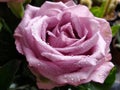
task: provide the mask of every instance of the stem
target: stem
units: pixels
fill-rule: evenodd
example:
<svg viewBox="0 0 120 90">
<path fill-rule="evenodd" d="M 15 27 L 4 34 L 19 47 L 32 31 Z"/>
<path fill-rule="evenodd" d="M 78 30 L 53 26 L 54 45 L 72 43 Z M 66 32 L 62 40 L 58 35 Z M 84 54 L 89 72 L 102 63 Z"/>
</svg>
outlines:
<svg viewBox="0 0 120 90">
<path fill-rule="evenodd" d="M 109 7 L 112 1 L 113 0 L 106 0 L 105 9 L 103 15 L 103 17 L 107 15 L 109 10 Z"/>
</svg>

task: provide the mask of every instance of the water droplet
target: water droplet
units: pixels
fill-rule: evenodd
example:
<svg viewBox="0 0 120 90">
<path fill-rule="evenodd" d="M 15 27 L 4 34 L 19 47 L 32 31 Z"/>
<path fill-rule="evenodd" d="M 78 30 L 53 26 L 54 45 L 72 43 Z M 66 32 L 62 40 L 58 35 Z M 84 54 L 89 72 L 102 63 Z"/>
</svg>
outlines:
<svg viewBox="0 0 120 90">
<path fill-rule="evenodd" d="M 65 78 L 67 78 L 66 74 L 64 77 Z"/>
<path fill-rule="evenodd" d="M 75 78 L 71 78 L 72 82 L 74 79 Z"/>
<path fill-rule="evenodd" d="M 40 64 L 37 65 L 40 66 Z"/>
<path fill-rule="evenodd" d="M 100 79 L 101 78 L 104 78 L 105 75 L 101 74 L 99 74 Z"/>
<path fill-rule="evenodd" d="M 82 79 L 78 78 L 79 81 L 82 81 L 80 80 Z"/>
<path fill-rule="evenodd" d="M 35 27 L 33 25 L 32 30 L 35 30 Z"/>
<path fill-rule="evenodd" d="M 85 64 L 87 65 L 88 63 L 86 60 Z"/>
<path fill-rule="evenodd" d="M 78 75 L 76 79 L 79 81 L 81 81 L 80 77 Z"/>
<path fill-rule="evenodd" d="M 102 76 L 102 74 L 99 74 L 99 76 Z"/>
</svg>

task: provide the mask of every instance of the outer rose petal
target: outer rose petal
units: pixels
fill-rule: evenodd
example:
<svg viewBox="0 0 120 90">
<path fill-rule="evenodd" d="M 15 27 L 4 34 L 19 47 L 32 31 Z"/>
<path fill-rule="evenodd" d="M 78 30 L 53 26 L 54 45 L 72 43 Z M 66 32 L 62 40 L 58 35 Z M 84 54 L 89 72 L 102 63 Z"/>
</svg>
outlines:
<svg viewBox="0 0 120 90">
<path fill-rule="evenodd" d="M 112 33 L 108 22 L 106 22 L 106 20 L 98 18 L 95 19 L 98 20 L 101 26 L 100 27 L 100 31 L 103 38 L 106 42 L 106 49 L 105 50 L 107 54 L 110 50 L 109 51 L 109 46 L 111 42 L 112 38 Z"/>
<path fill-rule="evenodd" d="M 22 50 L 22 46 L 23 48 L 25 44 L 23 43 L 28 41 L 25 41 L 25 37 L 24 39 L 23 35 L 27 36 L 24 34 L 26 34 L 24 30 L 25 30 L 26 27 L 27 29 L 29 21 L 33 18 L 35 13 L 39 10 L 39 8 L 31 6 L 32 5 L 27 5 L 25 12 L 25 14 L 21 22 L 16 29 L 15 34 L 14 35 L 16 39 L 15 43 L 17 48 L 19 52 L 23 54 L 25 52 Z M 29 35 L 31 38 L 30 34 Z M 30 39 L 30 38 L 29 37 L 29 39 Z"/>
<path fill-rule="evenodd" d="M 48 89 L 53 88 L 58 86 L 61 86 L 53 82 L 47 82 L 43 83 L 43 81 L 41 81 L 37 80 L 37 84 L 39 88 L 42 88 L 50 90 Z"/>
<path fill-rule="evenodd" d="M 63 12 L 61 11 L 65 8 L 67 8 L 67 6 L 61 2 L 54 3 L 50 2 L 48 2 L 46 1 L 41 7 L 41 9 L 37 12 L 36 16 L 41 16 L 39 15 L 44 16 L 42 15 L 52 16 L 56 15 L 61 12 Z"/>
<path fill-rule="evenodd" d="M 115 66 L 110 62 L 106 62 L 104 63 L 99 67 L 97 68 L 93 74 L 94 75 L 91 75 L 92 80 L 96 82 L 103 83 L 104 83 L 104 81 L 108 75 L 108 74 L 113 66 Z"/>
<path fill-rule="evenodd" d="M 94 17 L 92 13 L 88 11 L 90 10 L 85 6 L 81 5 L 77 5 L 76 7 L 70 7 L 65 9 L 66 12 L 71 12 L 71 13 L 76 15 L 80 17 Z"/>
<path fill-rule="evenodd" d="M 76 4 L 75 4 L 71 1 L 68 2 L 64 4 L 65 3 L 60 2 L 54 3 L 46 1 L 41 7 L 39 11 L 37 12 L 36 16 L 41 16 L 45 15 L 50 16 L 55 16 L 60 13 L 65 9 L 69 7 L 76 6 Z"/>
</svg>

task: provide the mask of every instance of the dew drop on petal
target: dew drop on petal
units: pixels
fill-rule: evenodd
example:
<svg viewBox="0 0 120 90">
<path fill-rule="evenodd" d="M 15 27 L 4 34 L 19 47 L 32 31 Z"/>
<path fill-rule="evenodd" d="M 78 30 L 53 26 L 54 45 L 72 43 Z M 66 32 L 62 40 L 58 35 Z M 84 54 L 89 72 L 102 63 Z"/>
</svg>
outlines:
<svg viewBox="0 0 120 90">
<path fill-rule="evenodd" d="M 99 77 L 104 77 L 103 74 L 99 74 Z"/>
<path fill-rule="evenodd" d="M 65 76 L 64 74 L 64 78 L 67 78 L 66 74 Z"/>
<path fill-rule="evenodd" d="M 72 82 L 74 79 L 75 78 L 71 78 Z"/>
</svg>

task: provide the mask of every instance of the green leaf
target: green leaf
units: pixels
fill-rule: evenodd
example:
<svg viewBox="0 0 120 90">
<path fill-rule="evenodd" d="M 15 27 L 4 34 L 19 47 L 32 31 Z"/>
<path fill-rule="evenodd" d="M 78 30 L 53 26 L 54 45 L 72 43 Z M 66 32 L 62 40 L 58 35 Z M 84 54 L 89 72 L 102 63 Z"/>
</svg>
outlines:
<svg viewBox="0 0 120 90">
<path fill-rule="evenodd" d="M 120 28 L 120 24 L 116 24 L 118 25 L 114 25 L 111 27 L 112 31 L 112 35 L 115 36 L 118 32 Z"/>
<path fill-rule="evenodd" d="M 10 8 L 14 15 L 18 17 L 18 18 L 22 18 L 24 14 L 24 9 L 22 1 L 21 3 L 13 2 L 9 2 L 7 3 L 9 8 Z"/>
<path fill-rule="evenodd" d="M 105 84 L 109 85 L 110 86 L 114 83 L 116 75 L 116 72 L 117 70 L 115 66 L 111 71 L 109 75 L 106 79 L 104 83 Z"/>
<path fill-rule="evenodd" d="M 1 31 L 3 26 L 1 20 L 0 23 L 0 31 Z"/>
<path fill-rule="evenodd" d="M 104 13 L 106 2 L 104 1 L 101 6 L 97 7 L 99 6 L 95 6 L 90 9 L 91 12 L 97 17 L 103 18 L 102 17 L 104 16 Z"/>
<path fill-rule="evenodd" d="M 0 90 L 7 90 L 9 87 L 14 78 L 15 74 L 18 69 L 20 62 L 17 60 L 11 60 L 11 61 L 4 65 L 5 66 L 0 67 Z"/>
<path fill-rule="evenodd" d="M 0 18 L 0 28 L 1 26 L 0 30 L 1 32 L 2 28 L 3 28 L 11 34 L 12 34 L 12 33 L 6 22 L 5 22 L 3 18 Z"/>
<path fill-rule="evenodd" d="M 100 7 L 93 7 L 90 9 L 91 11 L 94 15 L 94 16 L 98 17 L 102 17 L 103 16 L 103 12 Z"/>
<path fill-rule="evenodd" d="M 119 30 L 117 34 L 118 45 L 119 43 L 120 45 L 120 27 Z"/>
<path fill-rule="evenodd" d="M 24 3 L 25 4 L 27 4 L 31 2 L 33 0 L 25 0 Z"/>
<path fill-rule="evenodd" d="M 46 0 L 33 0 L 35 1 L 31 0 L 33 1 L 33 5 L 37 6 L 41 6 L 45 1 Z"/>
</svg>

